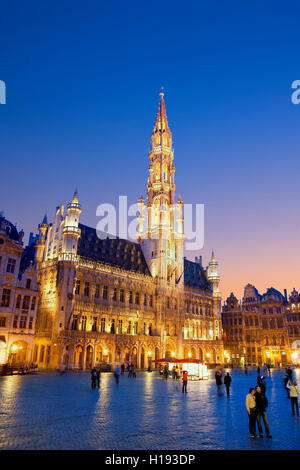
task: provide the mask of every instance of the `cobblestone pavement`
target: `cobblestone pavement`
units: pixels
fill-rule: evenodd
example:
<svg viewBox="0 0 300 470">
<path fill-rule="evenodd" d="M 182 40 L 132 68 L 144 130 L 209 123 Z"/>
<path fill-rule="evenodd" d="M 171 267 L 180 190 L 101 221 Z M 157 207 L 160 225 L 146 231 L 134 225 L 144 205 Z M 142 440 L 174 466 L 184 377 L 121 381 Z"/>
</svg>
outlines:
<svg viewBox="0 0 300 470">
<path fill-rule="evenodd" d="M 102 374 L 101 391 L 90 389 L 89 373 L 71 373 L 60 376 L 53 372 L 41 372 L 37 375 L 0 377 L 0 449 L 154 449 L 300 449 L 300 419 L 291 415 L 291 406 L 283 386 L 283 371 L 272 371 L 272 376 L 266 379 L 267 383 L 266 393 L 269 400 L 268 415 L 273 439 L 260 439 L 250 440 L 248 432 L 248 418 L 245 408 L 245 396 L 250 386 L 256 385 L 256 371 L 252 370 L 246 376 L 242 371 L 234 370 L 232 374 L 232 396 L 217 396 L 213 373 L 208 381 L 188 382 L 188 395 L 182 394 L 180 382 L 162 380 L 156 372 L 149 373 L 139 372 L 136 379 L 129 379 L 126 375 L 120 378 L 120 382 L 117 386 L 112 373 Z M 299 382 L 300 376 L 300 369 L 295 374 Z"/>
</svg>

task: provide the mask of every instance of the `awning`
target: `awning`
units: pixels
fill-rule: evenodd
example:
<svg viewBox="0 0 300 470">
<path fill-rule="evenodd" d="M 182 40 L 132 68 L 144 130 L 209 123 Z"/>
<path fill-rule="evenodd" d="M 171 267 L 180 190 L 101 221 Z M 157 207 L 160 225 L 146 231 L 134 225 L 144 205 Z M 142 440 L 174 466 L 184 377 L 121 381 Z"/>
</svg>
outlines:
<svg viewBox="0 0 300 470">
<path fill-rule="evenodd" d="M 189 363 L 202 364 L 206 363 L 204 361 L 197 359 L 189 358 L 185 358 L 187 359 L 180 359 L 176 361 L 179 363 Z"/>
<path fill-rule="evenodd" d="M 168 357 L 167 358 L 163 358 L 154 360 L 151 362 L 158 363 L 178 363 L 179 361 L 178 359 L 171 357 L 172 358 Z"/>
</svg>

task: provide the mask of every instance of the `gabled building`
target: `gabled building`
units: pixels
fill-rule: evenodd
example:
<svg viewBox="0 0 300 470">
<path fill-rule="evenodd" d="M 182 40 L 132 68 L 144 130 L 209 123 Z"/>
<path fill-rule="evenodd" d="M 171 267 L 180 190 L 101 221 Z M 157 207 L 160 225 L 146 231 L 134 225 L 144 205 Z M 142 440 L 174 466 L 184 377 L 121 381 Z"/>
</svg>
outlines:
<svg viewBox="0 0 300 470">
<path fill-rule="evenodd" d="M 175 203 L 175 169 L 173 161 L 172 134 L 168 124 L 163 94 L 161 92 L 149 153 L 149 172 L 147 180 L 147 201 L 141 196 L 138 201 L 139 205 L 137 243 L 119 238 L 99 238 L 95 229 L 82 225 L 79 221 L 82 210 L 77 191 L 65 209 L 64 204 L 57 208 L 53 223 L 42 222 L 39 227 L 39 238 L 36 243 L 36 258 L 38 277 L 41 288 L 34 356 L 40 367 L 57 367 L 62 364 L 69 368 L 86 368 L 102 363 L 116 364 L 133 362 L 137 367 L 145 368 L 156 358 L 167 357 L 196 357 L 214 363 L 223 362 L 223 350 L 221 316 L 221 299 L 219 288 L 218 264 L 213 254 L 206 270 L 199 261 L 189 261 L 183 257 L 184 234 L 183 217 L 183 203 L 180 196 Z"/>
<path fill-rule="evenodd" d="M 265 363 L 271 363 L 275 366 L 284 365 L 291 362 L 291 354 L 287 323 L 286 310 L 287 300 L 277 289 L 269 288 L 262 296 L 253 285 L 249 284 L 245 287 L 244 296 L 240 304 L 232 294 L 227 299 L 223 307 L 222 317 L 225 342 L 225 354 L 227 362 L 239 365 L 261 365 Z M 237 330 L 237 323 L 239 323 L 239 327 Z"/>
<path fill-rule="evenodd" d="M 31 363 L 34 338 L 36 316 L 38 304 L 38 296 L 39 292 L 36 277 L 36 273 L 34 263 L 34 246 L 29 246 L 23 249 L 23 231 L 18 232 L 15 226 L 2 215 L 0 217 L 0 364 L 8 363 L 16 366 Z"/>
</svg>

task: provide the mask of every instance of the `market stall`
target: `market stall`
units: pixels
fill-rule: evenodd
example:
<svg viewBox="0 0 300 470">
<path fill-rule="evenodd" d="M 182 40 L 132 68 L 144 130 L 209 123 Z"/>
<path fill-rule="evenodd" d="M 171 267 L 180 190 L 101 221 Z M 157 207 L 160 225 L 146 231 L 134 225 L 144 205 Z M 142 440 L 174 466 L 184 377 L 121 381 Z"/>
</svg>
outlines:
<svg viewBox="0 0 300 470">
<path fill-rule="evenodd" d="M 177 360 L 180 365 L 182 368 L 182 370 L 186 370 L 188 373 L 188 379 L 193 380 L 207 380 L 208 378 L 208 369 L 206 364 L 202 361 L 198 359 L 188 358 L 187 359 L 183 359 Z"/>
<path fill-rule="evenodd" d="M 180 368 L 181 372 L 185 370 L 188 372 L 188 380 L 208 380 L 208 370 L 207 366 L 204 361 L 198 359 L 188 358 L 183 359 L 171 358 L 165 358 L 157 359 L 152 362 L 157 363 L 166 364 L 170 372 L 174 366 Z"/>
</svg>

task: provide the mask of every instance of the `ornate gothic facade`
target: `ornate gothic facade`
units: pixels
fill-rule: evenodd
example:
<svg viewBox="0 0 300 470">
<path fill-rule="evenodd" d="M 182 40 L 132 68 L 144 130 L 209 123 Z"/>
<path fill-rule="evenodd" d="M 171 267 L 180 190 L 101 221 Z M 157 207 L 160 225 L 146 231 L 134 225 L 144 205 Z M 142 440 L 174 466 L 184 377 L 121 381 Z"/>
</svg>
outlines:
<svg viewBox="0 0 300 470">
<path fill-rule="evenodd" d="M 64 204 L 57 208 L 54 222 L 49 225 L 45 219 L 39 226 L 39 237 L 35 245 L 36 250 L 35 259 L 40 290 L 40 297 L 35 342 L 32 359 L 42 367 L 56 367 L 63 364 L 70 368 L 84 368 L 105 362 L 113 364 L 132 361 L 137 367 L 145 368 L 156 358 L 168 356 L 198 358 L 214 363 L 223 362 L 223 349 L 221 315 L 221 297 L 219 291 L 218 265 L 213 254 L 207 269 L 202 268 L 201 261 L 192 262 L 183 257 L 184 236 L 183 219 L 183 203 L 180 197 L 175 204 L 175 192 L 172 135 L 167 119 L 163 94 L 161 92 L 157 116 L 152 134 L 149 155 L 149 171 L 147 187 L 147 203 L 141 195 L 139 202 L 137 243 L 117 238 L 98 239 L 96 230 L 80 223 L 81 205 L 76 191 L 65 212 Z"/>
</svg>

